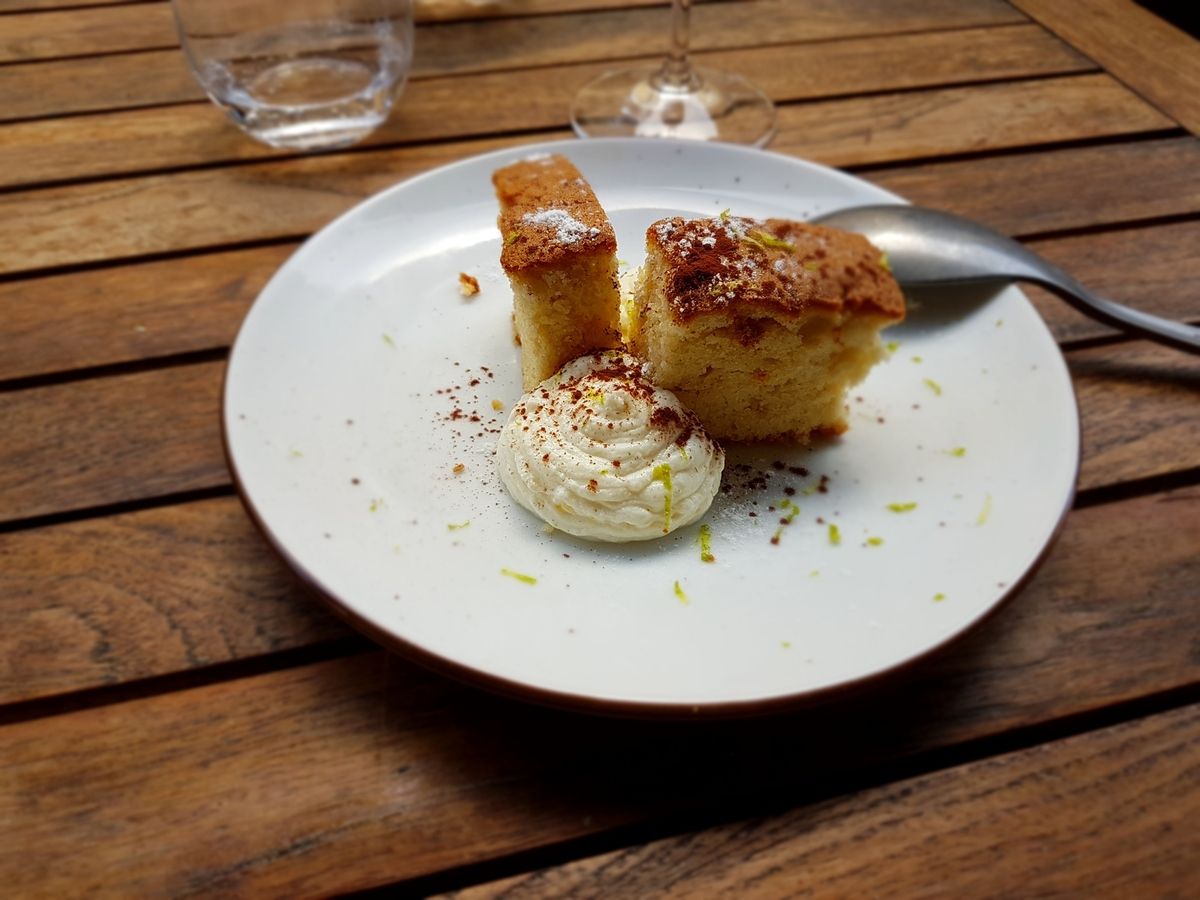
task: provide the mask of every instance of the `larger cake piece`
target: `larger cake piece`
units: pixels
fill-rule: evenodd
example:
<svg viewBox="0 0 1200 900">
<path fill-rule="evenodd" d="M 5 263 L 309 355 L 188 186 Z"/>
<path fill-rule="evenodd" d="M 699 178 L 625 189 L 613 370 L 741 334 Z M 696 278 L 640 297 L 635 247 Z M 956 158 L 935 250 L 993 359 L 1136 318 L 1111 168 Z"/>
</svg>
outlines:
<svg viewBox="0 0 1200 900">
<path fill-rule="evenodd" d="M 620 347 L 620 300 L 617 273 L 615 232 L 591 188 L 571 162 L 560 155 L 542 155 L 525 159 L 495 171 L 493 181 L 500 206 L 498 223 L 503 239 L 501 262 L 514 292 L 514 326 L 521 349 L 523 384 L 527 391 L 552 375 L 566 363 L 588 352 Z"/>
<path fill-rule="evenodd" d="M 735 440 L 782 440 L 807 443 L 815 436 L 841 433 L 847 428 L 846 393 L 883 355 L 878 331 L 904 317 L 904 300 L 882 253 L 863 236 L 779 218 L 760 222 L 726 214 L 691 221 L 676 217 L 655 222 L 647 231 L 647 256 L 626 321 L 630 350 L 647 361 L 653 382 L 674 392 L 716 438 Z"/>
</svg>

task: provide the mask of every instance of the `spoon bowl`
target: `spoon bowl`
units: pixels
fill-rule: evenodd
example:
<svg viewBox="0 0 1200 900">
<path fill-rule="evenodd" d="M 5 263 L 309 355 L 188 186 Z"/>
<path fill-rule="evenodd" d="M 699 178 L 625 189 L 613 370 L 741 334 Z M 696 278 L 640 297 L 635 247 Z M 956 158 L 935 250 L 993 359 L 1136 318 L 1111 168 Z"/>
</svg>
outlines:
<svg viewBox="0 0 1200 900">
<path fill-rule="evenodd" d="M 815 218 L 815 223 L 863 234 L 886 254 L 893 274 L 902 286 L 996 282 L 1023 280 L 1042 285 L 1086 315 L 1118 329 L 1192 353 L 1200 353 L 1200 328 L 1142 312 L 1097 296 L 1063 270 L 1035 254 L 1016 241 L 974 221 L 939 210 L 905 205 L 875 205 L 845 209 Z"/>
</svg>

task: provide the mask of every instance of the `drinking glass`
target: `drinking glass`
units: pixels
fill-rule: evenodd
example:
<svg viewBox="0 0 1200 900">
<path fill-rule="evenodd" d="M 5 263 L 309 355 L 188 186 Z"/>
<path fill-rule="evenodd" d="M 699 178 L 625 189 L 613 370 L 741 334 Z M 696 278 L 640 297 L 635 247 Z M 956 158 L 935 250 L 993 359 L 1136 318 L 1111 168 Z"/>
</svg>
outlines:
<svg viewBox="0 0 1200 900">
<path fill-rule="evenodd" d="M 673 0 L 670 49 L 663 63 L 607 73 L 588 83 L 576 96 L 571 109 L 571 122 L 579 137 L 624 136 L 666 137 L 713 140 L 764 146 L 775 133 L 775 107 L 768 97 L 740 76 L 692 65 L 689 59 L 690 12 L 693 0 Z"/>
<path fill-rule="evenodd" d="M 171 0 L 181 44 L 192 72 L 209 97 L 247 134 L 272 146 L 305 150 L 333 149 L 357 142 L 385 121 L 406 79 L 411 62 L 413 41 L 412 0 Z"/>
</svg>

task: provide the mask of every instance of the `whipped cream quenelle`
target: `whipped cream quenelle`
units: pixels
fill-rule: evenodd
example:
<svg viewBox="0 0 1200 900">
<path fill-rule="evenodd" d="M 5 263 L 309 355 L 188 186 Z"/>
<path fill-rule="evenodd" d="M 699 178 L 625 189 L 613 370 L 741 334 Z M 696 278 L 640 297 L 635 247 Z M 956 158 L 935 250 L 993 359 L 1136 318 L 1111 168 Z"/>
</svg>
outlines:
<svg viewBox="0 0 1200 900">
<path fill-rule="evenodd" d="M 499 475 L 513 498 L 556 528 L 579 537 L 616 542 L 657 538 L 697 520 L 708 508 L 719 487 L 724 464 L 724 452 L 672 393 L 655 387 L 644 375 L 642 362 L 621 352 L 593 353 L 572 361 L 516 403 L 500 437 L 497 453 Z"/>
</svg>

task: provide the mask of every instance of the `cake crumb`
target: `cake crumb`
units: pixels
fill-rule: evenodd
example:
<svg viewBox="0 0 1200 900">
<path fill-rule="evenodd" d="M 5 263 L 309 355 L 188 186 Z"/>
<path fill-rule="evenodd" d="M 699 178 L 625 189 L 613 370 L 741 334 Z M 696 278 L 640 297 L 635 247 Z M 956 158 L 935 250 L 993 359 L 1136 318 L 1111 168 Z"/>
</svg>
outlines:
<svg viewBox="0 0 1200 900">
<path fill-rule="evenodd" d="M 466 467 L 463 463 L 458 463 L 453 466 L 452 471 L 454 475 L 460 475 L 464 472 Z"/>
<path fill-rule="evenodd" d="M 460 272 L 458 277 L 460 292 L 462 295 L 468 297 L 476 295 L 480 292 L 480 285 L 478 279 L 464 272 Z"/>
</svg>

